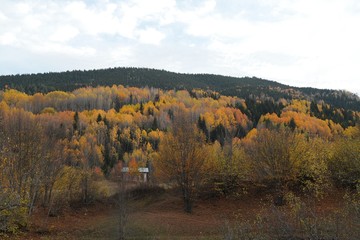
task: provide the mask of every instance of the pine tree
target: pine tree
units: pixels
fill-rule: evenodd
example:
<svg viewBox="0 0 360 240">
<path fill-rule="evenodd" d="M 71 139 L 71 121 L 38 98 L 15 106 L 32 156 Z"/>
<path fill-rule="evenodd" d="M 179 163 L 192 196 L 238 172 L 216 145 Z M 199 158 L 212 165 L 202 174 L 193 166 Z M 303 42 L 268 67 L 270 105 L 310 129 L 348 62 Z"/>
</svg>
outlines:
<svg viewBox="0 0 360 240">
<path fill-rule="evenodd" d="M 76 131 L 80 131 L 79 115 L 77 111 L 76 111 L 74 115 L 73 124 L 73 132 L 75 133 Z"/>
</svg>

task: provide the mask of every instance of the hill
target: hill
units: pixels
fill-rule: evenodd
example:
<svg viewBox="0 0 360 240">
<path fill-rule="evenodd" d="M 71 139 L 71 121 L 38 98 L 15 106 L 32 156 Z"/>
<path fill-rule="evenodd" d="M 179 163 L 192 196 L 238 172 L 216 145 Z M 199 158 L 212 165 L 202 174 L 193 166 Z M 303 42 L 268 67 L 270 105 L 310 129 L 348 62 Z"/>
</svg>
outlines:
<svg viewBox="0 0 360 240">
<path fill-rule="evenodd" d="M 146 68 L 107 68 L 109 69 L 90 70 L 82 71 L 78 70 L 55 73 L 52 72 L 46 73 L 0 76 L 0 89 L 11 88 L 24 92 L 28 94 L 33 94 L 38 92 L 47 93 L 54 90 L 71 91 L 81 87 L 92 86 L 92 87 L 101 86 L 122 85 L 126 86 L 141 87 L 145 86 L 159 88 L 166 90 L 173 89 L 184 89 L 191 90 L 196 88 L 215 91 L 223 95 L 234 96 L 245 99 L 250 98 L 260 99 L 271 98 L 277 101 L 282 98 L 287 100 L 296 99 L 301 99 L 318 102 L 324 102 L 331 105 L 336 108 L 340 108 L 348 110 L 360 111 L 360 98 L 356 95 L 349 92 L 336 90 L 326 90 L 311 88 L 299 88 L 289 86 L 275 82 L 254 77 L 244 77 L 240 78 L 209 74 L 186 74 Z"/>
<path fill-rule="evenodd" d="M 134 203 L 139 212 L 129 212 L 129 228 L 136 234 L 143 232 L 147 236 L 177 236 L 182 239 L 183 235 L 209 238 L 221 234 L 222 223 L 207 220 L 224 213 L 224 205 L 230 216 L 239 217 L 245 225 L 239 226 L 251 235 L 270 234 L 266 239 L 293 239 L 299 235 L 303 239 L 310 239 L 314 232 L 305 233 L 303 224 L 320 223 L 315 227 L 328 234 L 329 238 L 316 237 L 316 239 L 352 239 L 359 234 L 355 210 L 359 208 L 359 194 L 354 191 L 360 181 L 360 124 L 360 112 L 335 107 L 322 100 L 316 102 L 300 99 L 306 95 L 310 97 L 327 97 L 326 93 L 313 89 L 296 90 L 289 87 L 285 88 L 275 83 L 260 80 L 244 98 L 223 95 L 210 89 L 164 90 L 152 87 L 125 87 L 121 85 L 80 87 L 72 91 L 53 91 L 46 93 L 27 94 L 14 89 L 0 90 L 0 167 L 1 177 L 0 200 L 0 236 L 9 235 L 9 239 L 15 239 L 13 233 L 31 231 L 36 239 L 41 234 L 49 234 L 44 238 L 59 239 L 91 239 L 87 235 L 112 237 L 115 229 L 124 229 L 107 223 L 126 221 L 126 207 Z M 172 188 L 177 198 L 156 199 L 153 204 L 143 210 L 132 200 L 126 205 L 126 193 L 115 196 L 118 202 L 109 212 L 117 208 L 117 221 L 100 208 L 88 211 L 90 205 L 107 200 L 119 190 L 139 184 L 140 188 L 129 195 L 136 199 L 140 196 L 153 196 L 164 191 L 157 188 L 150 190 L 143 187 L 145 178 L 135 171 L 141 167 L 148 167 L 149 172 L 146 178 L 152 185 L 159 184 L 167 188 L 178 184 L 179 188 Z M 321 202 L 328 206 L 323 200 L 332 199 L 337 191 L 333 186 L 349 193 L 341 194 L 340 209 L 323 216 L 315 215 L 319 210 L 307 207 Z M 258 200 L 267 204 L 269 211 L 256 204 L 252 215 L 247 204 Z M 188 213 L 188 203 L 194 204 L 194 215 L 182 213 L 181 205 L 182 199 Z M 275 235 L 285 226 L 272 223 L 285 223 L 294 230 L 284 235 Z M 276 92 L 288 94 L 290 100 L 269 96 Z M 193 198 L 179 197 L 184 192 L 197 194 Z M 127 167 L 134 172 L 124 175 L 121 167 Z M 154 228 L 164 222 L 170 223 L 164 228 Z M 75 206 L 84 207 L 84 211 L 77 211 Z M 255 226 L 248 226 L 256 216 Z M 231 208 L 231 198 L 237 203 Z M 239 209 L 247 213 L 243 218 Z M 250 239 L 240 235 L 238 239 Z M 329 231 L 327 225 L 337 232 Z M 239 227 L 234 223 L 234 232 Z M 191 179 L 185 183 L 182 179 Z M 94 228 L 95 219 L 98 227 Z M 262 227 L 256 228 L 260 222 Z"/>
</svg>

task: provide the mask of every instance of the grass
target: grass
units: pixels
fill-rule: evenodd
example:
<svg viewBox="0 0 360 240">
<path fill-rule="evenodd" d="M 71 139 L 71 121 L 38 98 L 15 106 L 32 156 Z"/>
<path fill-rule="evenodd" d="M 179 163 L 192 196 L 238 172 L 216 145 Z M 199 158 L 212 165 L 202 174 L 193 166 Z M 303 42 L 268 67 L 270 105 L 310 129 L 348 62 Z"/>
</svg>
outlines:
<svg viewBox="0 0 360 240">
<path fill-rule="evenodd" d="M 262 233 L 265 239 L 271 239 L 268 234 L 272 229 L 277 230 L 277 217 L 292 217 L 291 212 L 285 210 L 289 207 L 276 208 L 274 213 L 263 204 L 267 196 L 246 196 L 236 199 L 216 199 L 198 200 L 195 204 L 193 214 L 188 214 L 183 211 L 183 204 L 180 197 L 171 191 L 159 191 L 150 194 L 145 189 L 136 192 L 127 202 L 128 217 L 126 227 L 126 239 L 190 239 L 207 239 L 211 240 L 224 239 L 245 239 L 238 236 L 252 236 L 251 239 L 258 239 Z M 91 240 L 100 239 L 118 239 L 119 210 L 114 202 L 117 199 L 115 195 L 111 201 L 100 202 L 87 206 L 71 210 L 56 218 L 49 218 L 45 225 L 40 212 L 35 214 L 30 232 L 8 239 L 52 239 L 56 240 L 69 239 Z M 321 204 L 321 210 L 326 214 L 340 209 L 343 194 L 339 194 L 339 196 L 333 195 Z M 299 208 L 297 216 L 302 217 L 302 210 Z M 259 229 L 254 233 L 248 229 Z M 289 219 L 285 219 L 284 223 L 289 223 Z M 322 219 L 322 214 L 315 219 Z M 261 220 L 257 219 L 261 213 Z M 286 212 L 276 212 L 281 210 L 282 209 Z M 299 205 L 294 203 L 294 208 Z M 303 220 L 312 220 L 307 218 Z"/>
</svg>

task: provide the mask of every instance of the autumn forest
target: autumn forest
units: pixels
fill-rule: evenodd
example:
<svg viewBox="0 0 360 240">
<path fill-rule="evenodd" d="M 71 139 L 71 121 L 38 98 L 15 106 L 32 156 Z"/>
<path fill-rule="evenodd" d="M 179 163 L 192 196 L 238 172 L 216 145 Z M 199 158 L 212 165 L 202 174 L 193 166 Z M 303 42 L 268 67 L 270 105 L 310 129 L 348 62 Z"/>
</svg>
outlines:
<svg viewBox="0 0 360 240">
<path fill-rule="evenodd" d="M 105 86 L 83 86 L 69 91 L 57 89 L 27 92 L 6 85 L 0 93 L 0 236 L 12 236 L 27 230 L 32 223 L 32 215 L 39 209 L 46 209 L 48 216 L 62 216 L 70 206 L 89 204 L 119 195 L 119 190 L 134 188 L 140 184 L 141 188 L 173 190 L 182 203 L 182 209 L 188 214 L 196 213 L 198 202 L 214 199 L 230 199 L 234 201 L 244 198 L 266 198 L 268 205 L 259 211 L 257 219 L 229 220 L 223 225 L 213 239 L 355 239 L 360 233 L 360 111 L 354 107 L 346 107 L 346 100 L 340 99 L 342 93 L 331 102 L 327 101 L 328 95 L 316 95 L 312 98 L 300 96 L 296 90 L 283 88 L 277 96 L 269 94 L 264 90 L 256 89 L 256 93 L 246 92 L 246 96 L 228 93 L 223 95 L 220 89 L 179 87 L 159 88 L 150 86 L 134 87 L 116 84 Z M 341 195 L 341 205 L 320 214 L 315 207 L 336 193 Z M 124 187 L 123 168 L 129 168 L 130 183 Z M 150 169 L 145 184 L 141 178 L 138 168 Z M 125 239 L 126 231 L 120 227 L 119 239 Z M 115 193 L 107 186 L 109 182 L 117 184 Z M 130 196 L 125 203 L 130 206 L 133 200 Z M 352 106 L 360 103 L 359 99 L 354 98 Z M 120 223 L 126 219 L 119 214 Z"/>
</svg>

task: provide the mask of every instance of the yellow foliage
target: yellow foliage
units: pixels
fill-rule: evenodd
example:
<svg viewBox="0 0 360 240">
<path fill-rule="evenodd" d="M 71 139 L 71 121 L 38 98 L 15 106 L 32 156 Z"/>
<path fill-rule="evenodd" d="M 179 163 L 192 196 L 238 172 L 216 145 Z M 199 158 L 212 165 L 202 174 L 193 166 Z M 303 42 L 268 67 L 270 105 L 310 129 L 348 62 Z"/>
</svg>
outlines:
<svg viewBox="0 0 360 240">
<path fill-rule="evenodd" d="M 127 114 L 134 115 L 137 110 L 138 106 L 137 108 L 136 105 L 125 105 L 120 109 L 119 113 L 122 114 Z"/>
<path fill-rule="evenodd" d="M 66 92 L 60 91 L 53 91 L 45 95 L 45 99 L 48 100 L 59 101 L 69 99 L 74 97 L 74 95 Z"/>
<path fill-rule="evenodd" d="M 304 100 L 292 100 L 290 104 L 291 105 L 289 105 L 283 109 L 284 113 L 286 111 L 291 111 L 300 113 L 304 113 L 305 114 L 310 112 L 310 103 L 308 101 Z"/>
<path fill-rule="evenodd" d="M 343 133 L 344 135 L 345 136 L 349 138 L 353 138 L 357 136 L 360 136 L 360 128 L 357 126 L 358 127 L 354 126 L 356 127 L 349 126 L 351 127 L 346 128 Z"/>
<path fill-rule="evenodd" d="M 163 133 L 161 132 L 157 129 L 157 130 L 149 132 L 148 135 L 149 138 L 154 140 L 158 140 L 162 137 Z"/>
<path fill-rule="evenodd" d="M 144 110 L 143 108 L 143 111 L 144 115 L 148 116 L 150 114 L 148 113 L 154 112 L 155 108 L 155 106 L 153 102 L 151 101 L 148 102 L 143 105 Z"/>
<path fill-rule="evenodd" d="M 23 93 L 13 89 L 9 89 L 11 90 L 6 90 L 3 95 L 3 101 L 4 101 L 11 107 L 23 107 L 23 105 L 27 102 L 29 98 L 27 94 Z"/>
<path fill-rule="evenodd" d="M 118 123 L 122 126 L 131 126 L 133 122 L 133 116 L 129 114 L 122 114 L 118 116 Z"/>
<path fill-rule="evenodd" d="M 320 136 L 326 138 L 331 138 L 333 133 L 340 133 L 342 130 L 341 126 L 332 122 L 322 120 L 315 117 L 311 117 L 311 116 L 302 112 L 292 111 L 288 110 L 283 112 L 279 118 L 275 113 L 263 115 L 259 121 L 259 126 L 263 126 L 268 123 L 272 123 L 273 126 L 280 125 L 288 125 L 292 118 L 297 126 L 298 131 L 306 132 L 312 135 Z M 329 124 L 333 128 L 330 130 Z"/>
<path fill-rule="evenodd" d="M 0 112 L 7 112 L 11 109 L 10 108 L 6 102 L 5 101 L 1 101 L 0 104 Z"/>
<path fill-rule="evenodd" d="M 48 107 L 44 108 L 41 112 L 41 114 L 55 114 L 56 112 L 57 111 L 53 108 L 51 107 Z"/>
<path fill-rule="evenodd" d="M 246 136 L 245 139 L 249 139 L 250 140 L 257 136 L 257 132 L 258 132 L 256 128 L 254 128 L 250 130 Z"/>
<path fill-rule="evenodd" d="M 286 111 L 281 114 L 281 118 L 284 118 L 286 122 L 290 122 L 290 119 L 293 118 L 298 128 L 303 131 L 308 133 L 326 138 L 328 138 L 332 137 L 331 130 L 328 125 L 326 121 L 311 116 L 304 113 L 295 112 L 291 111 Z"/>
<path fill-rule="evenodd" d="M 86 110 L 81 112 L 83 116 L 87 118 L 89 122 L 91 121 L 95 122 L 96 121 L 99 114 L 102 116 L 105 116 L 106 114 L 107 113 L 103 110 L 99 109 L 95 109 L 91 110 Z"/>
</svg>

